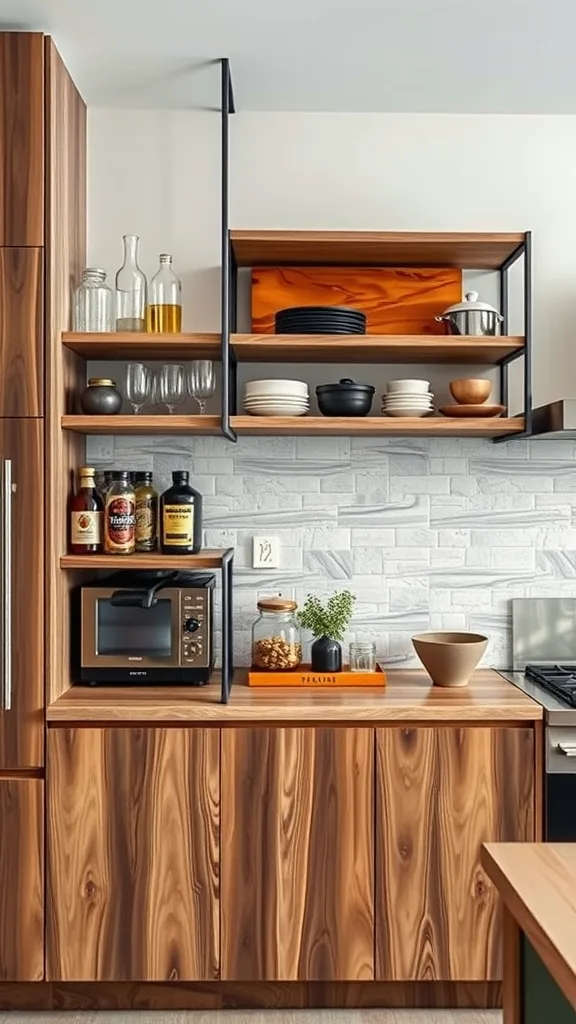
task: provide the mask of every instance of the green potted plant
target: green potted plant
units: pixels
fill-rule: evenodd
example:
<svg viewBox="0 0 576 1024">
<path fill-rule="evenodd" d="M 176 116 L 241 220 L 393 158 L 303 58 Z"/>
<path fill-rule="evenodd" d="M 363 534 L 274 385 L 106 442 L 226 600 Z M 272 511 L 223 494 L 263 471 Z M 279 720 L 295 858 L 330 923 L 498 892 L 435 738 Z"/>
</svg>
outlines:
<svg viewBox="0 0 576 1024">
<path fill-rule="evenodd" d="M 302 609 L 298 614 L 298 621 L 303 628 L 311 632 L 316 639 L 311 648 L 312 670 L 320 672 L 338 672 L 342 670 L 342 652 L 341 643 L 352 615 L 355 597 L 351 592 L 346 590 L 334 594 L 324 603 L 317 597 L 309 594 Z"/>
</svg>

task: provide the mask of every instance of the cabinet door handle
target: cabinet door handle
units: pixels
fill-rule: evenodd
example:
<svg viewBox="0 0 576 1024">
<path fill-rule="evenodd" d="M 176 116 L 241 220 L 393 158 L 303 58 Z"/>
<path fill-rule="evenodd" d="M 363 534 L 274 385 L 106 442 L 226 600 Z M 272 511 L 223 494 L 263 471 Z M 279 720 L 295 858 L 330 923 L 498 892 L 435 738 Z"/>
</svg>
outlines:
<svg viewBox="0 0 576 1024">
<path fill-rule="evenodd" d="M 12 703 L 12 463 L 9 458 L 1 462 L 0 511 L 0 634 L 1 641 L 0 650 L 1 678 L 0 701 L 0 710 L 10 710 Z"/>
<path fill-rule="evenodd" d="M 576 744 L 566 744 L 558 743 L 557 748 L 559 752 L 569 757 L 576 757 Z"/>
</svg>

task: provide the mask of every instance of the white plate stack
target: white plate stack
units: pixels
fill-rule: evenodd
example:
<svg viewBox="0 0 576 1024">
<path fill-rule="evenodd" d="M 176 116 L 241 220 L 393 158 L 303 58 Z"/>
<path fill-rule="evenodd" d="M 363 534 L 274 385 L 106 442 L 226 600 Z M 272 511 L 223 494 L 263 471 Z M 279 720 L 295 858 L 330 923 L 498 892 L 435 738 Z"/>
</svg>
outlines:
<svg viewBox="0 0 576 1024">
<path fill-rule="evenodd" d="M 406 379 L 402 380 L 389 381 L 387 385 L 387 392 L 382 395 L 382 412 L 386 415 L 398 417 L 421 417 L 433 412 L 433 395 L 430 391 L 430 382 L 417 379 Z"/>
<path fill-rule="evenodd" d="M 309 410 L 309 392 L 308 385 L 304 382 L 292 380 L 273 379 L 250 381 L 245 384 L 244 407 L 245 411 L 251 415 L 260 416 L 304 416 Z"/>
</svg>

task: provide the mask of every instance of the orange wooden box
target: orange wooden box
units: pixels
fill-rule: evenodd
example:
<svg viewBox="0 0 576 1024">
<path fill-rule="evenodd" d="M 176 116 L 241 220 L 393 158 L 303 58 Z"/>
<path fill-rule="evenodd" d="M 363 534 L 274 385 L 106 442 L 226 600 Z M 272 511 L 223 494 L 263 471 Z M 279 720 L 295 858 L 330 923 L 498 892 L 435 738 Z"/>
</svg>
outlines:
<svg viewBox="0 0 576 1024">
<path fill-rule="evenodd" d="M 249 686 L 258 687 L 303 687 L 308 688 L 363 687 L 386 686 L 386 673 L 379 666 L 377 671 L 370 673 L 351 672 L 347 665 L 340 673 L 322 673 L 312 672 L 310 665 L 304 664 L 299 669 L 281 672 L 267 671 L 249 668 L 248 677 Z"/>
<path fill-rule="evenodd" d="M 252 329 L 254 333 L 275 334 L 274 316 L 277 311 L 288 307 L 312 305 L 337 305 L 359 309 L 367 314 L 367 334 L 390 334 L 445 335 L 445 325 L 435 321 L 434 317 L 462 299 L 462 270 L 448 268 L 289 267 L 265 267 L 252 270 Z"/>
</svg>

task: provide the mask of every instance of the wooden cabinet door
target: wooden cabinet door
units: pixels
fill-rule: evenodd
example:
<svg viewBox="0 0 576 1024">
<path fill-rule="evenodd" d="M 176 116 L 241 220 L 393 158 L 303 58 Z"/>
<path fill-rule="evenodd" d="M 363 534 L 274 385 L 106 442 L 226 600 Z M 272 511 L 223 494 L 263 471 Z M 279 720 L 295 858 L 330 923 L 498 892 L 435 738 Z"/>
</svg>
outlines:
<svg viewBox="0 0 576 1024">
<path fill-rule="evenodd" d="M 0 417 L 32 417 L 43 416 L 44 400 L 43 290 L 42 250 L 37 248 L 0 248 Z"/>
<path fill-rule="evenodd" d="M 373 980 L 373 818 L 374 730 L 367 728 L 231 728 L 222 731 L 222 980 Z"/>
<path fill-rule="evenodd" d="M 501 920 L 498 894 L 480 864 L 480 846 L 485 841 L 528 841 L 534 839 L 534 736 L 531 728 L 416 728 L 385 728 L 377 731 L 376 821 L 376 975 L 379 980 L 410 981 L 430 980 L 477 981 L 501 979 Z"/>
<path fill-rule="evenodd" d="M 164 981 L 216 979 L 219 966 L 219 731 L 197 728 L 111 728 L 49 729 L 48 742 L 47 844 L 48 852 L 47 931 L 47 979 L 71 981 Z"/>
<path fill-rule="evenodd" d="M 44 38 L 42 33 L 18 32 L 0 32 L 0 246 L 44 246 Z"/>
<path fill-rule="evenodd" d="M 4 672 L 0 639 L 0 688 L 10 691 L 10 710 L 0 710 L 0 769 L 34 768 L 43 765 L 44 649 L 44 479 L 43 424 L 39 419 L 0 419 L 0 459 L 11 459 L 12 494 L 9 502 L 11 511 L 11 553 L 10 592 L 5 594 L 11 613 L 11 670 Z M 4 545 L 9 541 L 0 521 L 0 567 L 4 566 Z M 0 606 L 0 615 L 5 620 L 7 608 Z M 0 465 L 0 487 L 5 486 Z"/>
<path fill-rule="evenodd" d="M 36 779 L 0 778 L 0 981 L 41 981 L 44 974 L 44 916 L 43 781 Z"/>
</svg>

